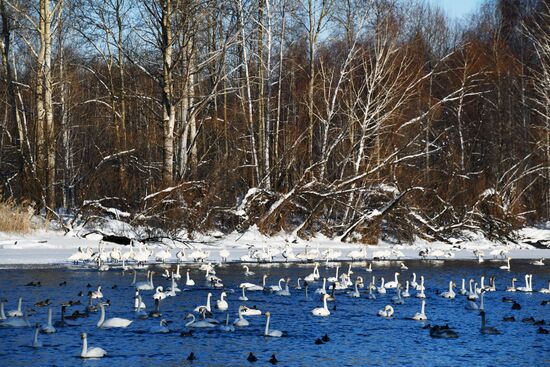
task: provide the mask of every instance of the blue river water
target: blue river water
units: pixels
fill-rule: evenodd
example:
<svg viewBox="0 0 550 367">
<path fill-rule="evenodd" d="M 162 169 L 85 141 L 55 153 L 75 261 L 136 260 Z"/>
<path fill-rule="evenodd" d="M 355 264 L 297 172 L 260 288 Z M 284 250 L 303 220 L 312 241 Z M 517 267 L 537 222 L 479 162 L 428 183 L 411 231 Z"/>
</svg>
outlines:
<svg viewBox="0 0 550 367">
<path fill-rule="evenodd" d="M 198 270 L 198 265 L 183 265 L 181 273 L 190 268 L 196 287 L 185 287 L 184 275 L 178 283 L 184 291 L 163 301 L 161 305 L 162 318 L 169 320 L 169 334 L 150 334 L 149 329 L 159 323 L 159 318 L 135 319 L 133 310 L 134 289 L 131 285 L 133 273 L 112 267 L 108 272 L 99 272 L 94 269 L 61 266 L 42 268 L 26 267 L 0 269 L 0 298 L 7 298 L 6 311 L 17 308 L 17 299 L 23 296 L 23 307 L 36 310 L 29 318 L 31 324 L 46 324 L 48 307 L 33 306 L 38 301 L 50 298 L 54 311 L 54 322 L 60 318 L 60 303 L 79 300 L 82 304 L 68 308 L 68 314 L 85 308 L 87 300 L 86 293 L 101 284 L 105 300 L 109 299 L 112 305 L 106 308 L 107 317 L 121 317 L 135 320 L 127 329 L 97 329 L 98 313 L 79 319 L 80 326 L 58 328 L 56 334 L 40 334 L 41 348 L 32 348 L 33 328 L 14 328 L 0 327 L 0 366 L 226 366 L 266 366 L 271 355 L 275 354 L 281 366 L 550 366 L 550 335 L 537 333 L 538 326 L 522 322 L 522 318 L 531 317 L 547 322 L 542 328 L 550 329 L 550 305 L 541 305 L 542 300 L 550 300 L 550 294 L 506 292 L 512 277 L 518 278 L 517 286 L 524 286 L 524 273 L 533 274 L 533 287 L 535 291 L 548 286 L 550 267 L 533 266 L 527 261 L 512 261 L 511 272 L 498 269 L 503 263 L 487 261 L 482 264 L 466 261 L 436 263 L 417 261 L 406 262 L 410 270 L 400 271 L 397 262 L 375 262 L 370 273 L 365 272 L 365 263 L 353 263 L 353 277 L 362 275 L 367 286 L 372 276 L 393 280 L 395 270 L 400 272 L 403 285 L 413 272 L 426 278 L 426 312 L 429 324 L 449 324 L 460 336 L 456 339 L 432 339 L 424 323 L 409 319 L 420 310 L 420 300 L 413 295 L 402 305 L 395 305 L 395 318 L 387 319 L 377 316 L 378 310 L 391 303 L 396 291 L 392 290 L 374 300 L 369 300 L 363 288 L 359 299 L 351 298 L 343 291 L 336 291 L 336 301 L 328 304 L 332 314 L 325 318 L 312 316 L 311 309 L 323 306 L 320 297 L 313 292 L 322 282 L 311 283 L 309 289 L 310 300 L 305 298 L 304 290 L 295 290 L 296 279 L 312 272 L 313 264 L 274 264 L 249 266 L 255 275 L 244 278 L 241 264 L 232 264 L 216 268 L 216 275 L 222 278 L 227 292 L 231 322 L 236 318 L 238 305 L 245 304 L 271 313 L 271 328 L 287 332 L 283 338 L 268 338 L 263 336 L 265 316 L 249 316 L 250 326 L 226 333 L 217 329 L 195 330 L 192 336 L 180 336 L 186 330 L 184 317 L 198 305 L 205 305 L 207 292 L 212 292 L 213 316 L 222 321 L 226 314 L 215 310 L 214 305 L 223 289 L 210 289 L 204 281 L 204 272 Z M 483 275 L 496 277 L 497 292 L 485 292 L 485 308 L 489 325 L 497 327 L 503 334 L 497 335 L 480 334 L 481 319 L 478 312 L 465 310 L 466 298 L 459 295 L 453 300 L 444 299 L 437 293 L 447 290 L 449 280 L 456 281 L 459 290 L 462 277 L 479 279 Z M 240 291 L 237 286 L 244 281 L 261 284 L 262 274 L 269 274 L 267 285 L 276 284 L 280 277 L 291 277 L 290 298 L 262 292 L 247 292 L 248 302 L 239 301 Z M 101 346 L 109 354 L 102 359 L 86 360 L 79 358 L 82 345 L 80 332 L 87 332 L 89 346 Z M 149 311 L 153 308 L 152 291 L 141 293 Z M 521 304 L 521 310 L 511 310 L 511 303 L 503 302 L 502 297 L 509 297 Z M 319 267 L 322 276 L 333 276 L 336 269 L 323 266 Z M 154 284 L 169 287 L 170 281 L 156 275 Z M 315 344 L 315 340 L 327 333 L 331 340 L 321 345 Z M 145 280 L 147 270 L 139 269 L 138 280 Z M 247 362 L 250 351 L 258 358 L 258 362 Z M 516 322 L 504 322 L 502 317 L 514 315 Z M 31 281 L 41 281 L 41 287 L 25 286 Z M 195 361 L 188 361 L 187 356 L 192 352 L 198 357 Z M 341 263 L 343 270 L 347 270 L 348 263 Z M 164 269 L 156 269 L 159 275 Z"/>
</svg>

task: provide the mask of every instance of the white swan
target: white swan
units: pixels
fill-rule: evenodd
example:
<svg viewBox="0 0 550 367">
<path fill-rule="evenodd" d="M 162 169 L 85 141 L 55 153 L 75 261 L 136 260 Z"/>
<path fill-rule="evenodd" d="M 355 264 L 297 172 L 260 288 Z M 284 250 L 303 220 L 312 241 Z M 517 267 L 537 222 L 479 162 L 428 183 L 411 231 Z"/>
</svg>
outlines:
<svg viewBox="0 0 550 367">
<path fill-rule="evenodd" d="M 164 291 L 163 287 L 161 286 L 157 286 L 156 289 L 154 296 L 153 294 L 153 299 L 158 299 L 162 300 L 166 298 L 167 296 L 167 295 Z"/>
<path fill-rule="evenodd" d="M 248 298 L 245 293 L 246 288 L 244 287 L 240 288 L 242 289 L 242 295 L 237 298 L 241 301 L 248 301 Z"/>
<path fill-rule="evenodd" d="M 381 284 L 377 289 L 377 290 L 379 294 L 386 294 L 385 281 L 383 277 L 381 277 Z"/>
<path fill-rule="evenodd" d="M 136 288 L 141 291 L 147 291 L 156 289 L 154 287 L 153 280 L 154 272 L 152 271 L 148 271 L 148 277 L 147 282 L 140 282 L 135 284 L 135 288 Z"/>
<path fill-rule="evenodd" d="M 141 297 L 138 292 L 136 299 L 135 306 L 134 312 L 135 310 L 135 317 L 141 319 L 146 319 L 148 318 L 148 314 L 145 310 L 145 305 L 142 301 L 142 297 Z"/>
<path fill-rule="evenodd" d="M 239 288 L 244 288 L 249 291 L 261 291 L 264 289 L 265 285 L 265 280 L 266 276 L 264 276 L 263 284 L 264 284 L 263 286 L 254 284 L 249 282 L 240 283 Z"/>
<path fill-rule="evenodd" d="M 384 309 L 378 311 L 378 316 L 389 318 L 393 316 L 394 312 L 394 310 L 392 306 L 390 305 L 386 305 Z"/>
<path fill-rule="evenodd" d="M 177 264 L 176 268 L 176 272 L 174 273 L 173 271 L 172 275 L 172 278 L 175 279 L 181 279 L 180 268 L 180 264 Z"/>
<path fill-rule="evenodd" d="M 339 266 L 336 266 L 335 273 L 335 275 L 336 276 L 327 278 L 327 280 L 329 283 L 333 283 L 338 281 L 339 279 Z"/>
<path fill-rule="evenodd" d="M 525 280 L 525 286 L 523 287 L 517 287 L 517 291 L 524 292 L 532 292 L 531 281 L 532 283 L 532 276 L 527 274 L 524 276 Z"/>
<path fill-rule="evenodd" d="M 404 304 L 404 301 L 402 297 L 401 296 L 401 285 L 398 285 L 397 290 L 397 295 L 393 297 L 392 298 L 393 303 L 396 304 Z"/>
<path fill-rule="evenodd" d="M 222 261 L 223 262 L 227 262 L 228 257 L 230 256 L 230 253 L 225 247 L 219 251 L 219 255 Z"/>
<path fill-rule="evenodd" d="M 4 304 L 6 301 L 6 299 L 2 299 L 4 298 L 0 299 L 0 321 L 6 320 L 7 317 L 6 316 L 4 310 Z"/>
<path fill-rule="evenodd" d="M 290 278 L 287 278 L 285 281 L 285 285 L 284 289 L 281 290 L 276 292 L 275 294 L 279 296 L 291 296 L 288 283 L 290 282 Z"/>
<path fill-rule="evenodd" d="M 550 294 L 550 279 L 548 282 L 548 288 L 542 288 L 538 291 L 541 293 L 546 294 Z"/>
<path fill-rule="evenodd" d="M 212 293 L 209 292 L 207 295 L 207 301 L 206 305 L 202 305 L 198 306 L 194 309 L 194 312 L 202 312 L 203 309 L 209 312 L 211 312 L 211 301 Z"/>
<path fill-rule="evenodd" d="M 242 308 L 242 315 L 247 316 L 260 316 L 262 313 L 262 311 L 256 308 L 250 308 L 246 306 L 241 306 Z"/>
<path fill-rule="evenodd" d="M 449 281 L 449 290 L 445 292 L 441 293 L 441 297 L 448 299 L 454 299 L 456 295 L 456 294 L 453 289 L 454 286 L 455 288 L 455 284 L 451 281 Z"/>
<path fill-rule="evenodd" d="M 161 319 L 159 324 L 160 325 L 152 326 L 149 331 L 150 333 L 159 334 L 165 334 L 170 332 L 170 331 L 167 327 L 167 322 L 165 319 Z"/>
<path fill-rule="evenodd" d="M 49 307 L 48 312 L 48 320 L 47 325 L 41 327 L 41 332 L 44 333 L 49 334 L 57 332 L 52 323 L 52 317 L 53 311 L 51 307 Z"/>
<path fill-rule="evenodd" d="M 326 294 L 326 278 L 323 278 L 323 280 L 322 287 L 315 290 L 315 294 Z"/>
<path fill-rule="evenodd" d="M 37 348 L 38 348 L 42 347 L 42 343 L 38 340 L 38 336 L 40 329 L 40 325 L 37 323 L 34 330 L 33 337 L 32 347 Z"/>
<path fill-rule="evenodd" d="M 297 284 L 295 288 L 295 289 L 300 290 L 302 289 L 300 282 L 303 279 L 299 277 L 298 279 L 297 277 Z"/>
<path fill-rule="evenodd" d="M 360 293 L 358 288 L 360 284 L 361 286 L 363 282 L 363 281 L 362 277 L 359 276 L 356 278 L 354 291 L 348 292 L 349 296 L 353 298 L 360 298 Z"/>
<path fill-rule="evenodd" d="M 103 298 L 103 293 L 101 291 L 101 286 L 97 287 L 97 290 L 92 292 L 92 299 L 99 299 Z"/>
<path fill-rule="evenodd" d="M 186 276 L 186 286 L 193 286 L 195 285 L 195 281 L 190 278 L 190 271 L 191 270 L 187 269 Z"/>
<path fill-rule="evenodd" d="M 284 278 L 280 278 L 277 285 L 272 285 L 265 289 L 266 290 L 271 292 L 275 292 L 283 290 L 282 289 L 281 283 L 285 281 L 285 279 Z"/>
<path fill-rule="evenodd" d="M 229 324 L 229 313 L 227 313 L 226 316 L 225 324 L 224 325 L 220 325 L 220 330 L 227 332 L 231 332 L 235 331 L 235 327 Z"/>
<path fill-rule="evenodd" d="M 8 311 L 7 316 L 10 317 L 21 317 L 23 316 L 22 307 L 22 302 L 23 298 L 21 296 L 18 300 L 18 305 L 17 309 Z"/>
<path fill-rule="evenodd" d="M 308 275 L 304 278 L 304 281 L 309 282 L 313 282 L 317 281 L 320 277 L 319 270 L 319 264 L 317 263 L 316 262 L 314 268 L 313 272 Z M 307 249 L 307 246 L 306 247 Z"/>
<path fill-rule="evenodd" d="M 398 280 L 398 276 L 401 274 L 397 272 L 395 272 L 394 276 L 394 280 L 386 283 L 384 286 L 387 289 L 393 289 L 397 288 L 398 283 L 399 284 Z"/>
<path fill-rule="evenodd" d="M 125 328 L 129 326 L 133 321 L 134 320 L 130 320 L 122 318 L 111 318 L 106 320 L 105 317 L 105 306 L 103 303 L 99 303 L 100 309 L 101 309 L 101 313 L 100 318 L 97 324 L 97 327 L 105 329 L 114 328 Z"/>
<path fill-rule="evenodd" d="M 427 319 L 427 317 L 425 313 L 425 299 L 421 299 L 421 310 L 413 316 L 413 320 L 422 321 L 428 320 Z"/>
<path fill-rule="evenodd" d="M 227 296 L 226 292 L 221 292 L 220 299 L 216 301 L 216 306 L 218 310 L 222 311 L 226 311 L 228 308 L 228 302 L 223 298 Z M 244 288 L 243 289 L 244 291 Z"/>
<path fill-rule="evenodd" d="M 467 294 L 467 290 L 465 288 L 465 280 L 466 279 L 462 278 L 461 290 L 460 288 L 459 293 L 461 295 L 465 295 Z"/>
<path fill-rule="evenodd" d="M 265 314 L 267 319 L 266 318 L 266 323 L 264 332 L 264 336 L 275 337 L 282 337 L 283 334 L 282 331 L 276 330 L 269 330 L 270 318 L 271 314 L 270 312 L 266 312 Z"/>
<path fill-rule="evenodd" d="M 17 328 L 28 327 L 32 326 L 28 320 L 28 310 L 26 310 L 23 315 L 23 317 L 15 317 L 9 318 L 1 323 L 0 322 L 0 326 L 7 327 L 12 327 Z"/>
<path fill-rule="evenodd" d="M 408 268 L 403 261 L 402 263 L 401 261 L 400 266 L 400 270 L 404 271 L 407 270 L 408 270 Z"/>
<path fill-rule="evenodd" d="M 179 251 L 178 251 L 176 255 L 176 257 L 180 263 L 184 262 L 186 259 L 186 255 L 184 250 L 183 249 Z"/>
<path fill-rule="evenodd" d="M 327 298 L 330 296 L 326 294 L 324 295 L 323 296 L 323 307 L 314 308 L 311 312 L 314 316 L 316 316 L 325 317 L 330 315 L 330 312 L 327 305 Z"/>
<path fill-rule="evenodd" d="M 476 287 L 472 288 L 472 283 L 473 285 L 474 281 L 475 280 L 471 279 L 469 281 L 469 290 L 467 294 L 467 298 L 474 301 L 478 298 L 476 289 L 477 287 L 477 283 L 475 283 L 475 286 Z"/>
<path fill-rule="evenodd" d="M 544 258 L 540 258 L 542 259 L 534 261 L 530 264 L 537 266 L 542 266 L 546 265 L 544 263 Z"/>
<path fill-rule="evenodd" d="M 415 290 L 418 285 L 418 284 L 416 280 L 416 274 L 417 273 L 413 272 L 412 277 L 412 281 L 410 283 L 411 287 Z"/>
<path fill-rule="evenodd" d="M 92 347 L 88 348 L 87 343 L 87 336 L 86 332 L 81 334 L 81 338 L 83 341 L 83 345 L 82 350 L 80 356 L 82 358 L 100 358 L 104 357 L 107 353 L 105 350 L 99 347 Z"/>
<path fill-rule="evenodd" d="M 192 320 L 186 323 L 185 326 L 189 328 L 213 328 L 217 326 L 205 320 L 196 321 L 196 317 L 192 314 L 188 314 L 185 319 L 191 318 Z"/>
<path fill-rule="evenodd" d="M 245 270 L 244 275 L 247 276 L 251 276 L 255 274 L 254 272 L 250 271 L 248 266 L 246 265 L 243 266 L 243 267 Z"/>
<path fill-rule="evenodd" d="M 512 284 L 511 286 L 506 288 L 506 292 L 515 292 L 517 291 L 516 284 L 517 279 L 516 278 L 512 278 Z"/>
<path fill-rule="evenodd" d="M 425 288 L 424 283 L 424 276 L 420 276 L 420 280 L 421 280 L 420 284 L 418 284 L 416 289 L 419 290 L 417 289 L 421 290 L 416 294 L 416 297 L 422 299 L 426 298 L 426 296 L 424 292 Z"/>
<path fill-rule="evenodd" d="M 410 297 L 409 288 L 409 282 L 407 279 L 406 284 L 406 286 L 404 291 L 402 292 L 401 296 L 404 298 L 408 298 Z"/>
<path fill-rule="evenodd" d="M 510 259 L 511 261 L 510 257 L 507 257 L 507 265 L 504 265 L 499 267 L 500 269 L 510 271 L 511 268 L 510 263 Z"/>
<path fill-rule="evenodd" d="M 244 306 L 240 306 L 238 310 L 238 317 L 233 323 L 234 326 L 240 327 L 244 327 L 249 326 L 249 321 L 244 318 L 242 313 L 243 309 Z"/>
</svg>

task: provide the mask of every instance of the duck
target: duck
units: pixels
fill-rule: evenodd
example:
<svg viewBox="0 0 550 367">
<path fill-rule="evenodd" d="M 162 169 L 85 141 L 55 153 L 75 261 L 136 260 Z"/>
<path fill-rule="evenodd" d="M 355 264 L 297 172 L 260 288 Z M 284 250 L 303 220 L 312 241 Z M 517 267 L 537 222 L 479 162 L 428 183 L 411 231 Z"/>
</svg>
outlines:
<svg viewBox="0 0 550 367">
<path fill-rule="evenodd" d="M 427 320 L 427 317 L 425 313 L 425 299 L 421 299 L 421 308 L 420 312 L 418 312 L 411 318 L 414 320 L 420 321 L 424 321 Z"/>
<path fill-rule="evenodd" d="M 512 308 L 511 306 L 512 310 L 521 310 L 521 306 L 518 302 L 514 301 L 513 300 Z"/>
<path fill-rule="evenodd" d="M 393 289 L 397 288 L 398 284 L 399 284 L 398 279 L 398 275 L 399 277 L 400 273 L 396 272 L 394 274 L 394 280 L 389 282 L 385 283 L 384 287 L 387 289 Z"/>
<path fill-rule="evenodd" d="M 314 308 L 311 312 L 314 316 L 325 317 L 330 315 L 330 312 L 327 306 L 327 298 L 330 297 L 326 294 L 324 295 L 323 296 L 323 307 Z"/>
<path fill-rule="evenodd" d="M 48 320 L 47 325 L 41 327 L 41 332 L 47 334 L 55 333 L 56 331 L 55 327 L 52 324 L 52 319 L 53 311 L 51 307 L 49 307 L 48 312 Z"/>
<path fill-rule="evenodd" d="M 501 333 L 497 328 L 488 326 L 486 324 L 486 316 L 485 311 L 481 310 L 480 312 L 481 320 L 481 330 L 480 328 L 481 333 L 485 334 L 494 335 L 501 334 Z"/>
<path fill-rule="evenodd" d="M 243 309 L 244 306 L 240 306 L 238 310 L 238 318 L 234 320 L 233 325 L 237 327 L 244 327 L 249 326 L 249 321 L 244 318 L 242 313 Z"/>
<path fill-rule="evenodd" d="M 23 316 L 22 307 L 22 303 L 23 299 L 21 296 L 18 300 L 18 305 L 17 309 L 8 311 L 7 314 L 8 317 L 21 317 Z"/>
<path fill-rule="evenodd" d="M 167 323 L 166 319 L 161 319 L 159 323 L 159 325 L 153 326 L 149 329 L 149 332 L 155 334 L 165 334 L 170 332 L 170 330 L 166 327 Z"/>
<path fill-rule="evenodd" d="M 217 326 L 216 325 L 205 320 L 196 321 L 196 319 L 194 315 L 190 313 L 184 318 L 186 319 L 190 318 L 192 320 L 185 324 L 186 327 L 191 328 L 214 328 Z"/>
<path fill-rule="evenodd" d="M 378 316 L 380 316 L 386 318 L 391 318 L 394 314 L 394 310 L 392 306 L 390 305 L 386 305 L 384 309 L 378 311 Z"/>
<path fill-rule="evenodd" d="M 36 302 L 35 305 L 37 307 L 41 307 L 39 308 L 44 307 L 50 305 L 51 303 L 50 299 L 46 299 L 46 300 Z"/>
<path fill-rule="evenodd" d="M 449 290 L 445 292 L 441 293 L 441 297 L 448 299 L 454 299 L 456 295 L 453 289 L 454 286 L 455 288 L 455 284 L 451 281 L 449 281 Z"/>
<path fill-rule="evenodd" d="M 274 365 L 278 363 L 278 361 L 275 355 L 276 354 L 272 354 L 271 358 L 267 361 L 270 363 Z"/>
<path fill-rule="evenodd" d="M 221 311 L 226 311 L 228 308 L 228 302 L 224 299 L 227 295 L 226 292 L 221 292 L 220 299 L 216 301 L 216 308 Z M 244 288 L 243 289 L 244 291 Z"/>
<path fill-rule="evenodd" d="M 235 331 L 235 327 L 234 326 L 229 324 L 229 313 L 226 313 L 226 317 L 225 324 L 221 325 L 220 326 L 220 330 L 221 330 L 225 332 L 233 332 Z"/>
<path fill-rule="evenodd" d="M 508 322 L 515 322 L 516 320 L 514 316 L 504 316 L 503 319 L 503 321 Z"/>
<path fill-rule="evenodd" d="M 106 320 L 105 317 L 105 304 L 103 303 L 99 303 L 100 309 L 101 311 L 100 318 L 97 324 L 97 327 L 104 329 L 117 328 L 126 328 L 134 321 L 122 318 L 111 318 Z"/>
<path fill-rule="evenodd" d="M 243 267 L 245 270 L 244 275 L 247 276 L 251 276 L 255 274 L 254 272 L 250 271 L 248 266 L 246 265 L 243 266 Z"/>
<path fill-rule="evenodd" d="M 99 347 L 92 347 L 88 348 L 87 343 L 87 333 L 81 333 L 81 338 L 83 342 L 82 350 L 80 356 L 80 358 L 101 358 L 108 354 L 107 353 L 104 349 L 103 349 Z"/>
<path fill-rule="evenodd" d="M 193 361 L 197 359 L 194 353 L 195 352 L 191 352 L 187 358 L 187 360 L 192 362 Z"/>
<path fill-rule="evenodd" d="M 252 362 L 256 362 L 258 360 L 256 356 L 251 352 L 250 352 L 247 358 L 247 361 Z"/>
<path fill-rule="evenodd" d="M 539 326 L 538 330 L 537 328 L 537 333 L 540 334 L 549 334 L 549 331 L 548 330 L 543 328 Z"/>
<path fill-rule="evenodd" d="M 266 319 L 266 323 L 264 331 L 264 336 L 271 337 L 281 337 L 283 336 L 283 332 L 278 330 L 270 330 L 269 327 L 271 314 L 269 311 L 265 313 Z"/>
<path fill-rule="evenodd" d="M 446 325 L 447 326 L 440 326 L 436 325 L 432 327 L 430 327 L 430 336 L 434 338 L 446 338 L 451 339 L 458 338 L 458 334 L 453 330 Z"/>
</svg>

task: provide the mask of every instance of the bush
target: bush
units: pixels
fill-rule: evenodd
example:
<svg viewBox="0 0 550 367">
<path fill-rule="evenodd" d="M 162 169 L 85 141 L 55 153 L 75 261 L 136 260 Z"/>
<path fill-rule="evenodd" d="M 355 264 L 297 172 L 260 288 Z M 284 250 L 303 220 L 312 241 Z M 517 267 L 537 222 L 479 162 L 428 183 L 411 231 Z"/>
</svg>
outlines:
<svg viewBox="0 0 550 367">
<path fill-rule="evenodd" d="M 30 205 L 24 204 L 17 204 L 13 198 L 9 198 L 5 200 L 0 200 L 0 232 L 21 233 L 28 233 L 31 229 L 31 222 L 33 214 L 33 209 Z"/>
</svg>

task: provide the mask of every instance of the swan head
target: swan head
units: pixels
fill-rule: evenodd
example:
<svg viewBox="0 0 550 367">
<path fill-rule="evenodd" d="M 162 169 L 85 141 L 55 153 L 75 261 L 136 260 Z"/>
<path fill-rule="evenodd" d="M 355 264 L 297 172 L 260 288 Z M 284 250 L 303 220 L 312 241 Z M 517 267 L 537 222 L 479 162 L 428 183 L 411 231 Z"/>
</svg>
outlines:
<svg viewBox="0 0 550 367">
<path fill-rule="evenodd" d="M 265 316 L 268 317 L 270 317 L 271 314 L 268 310 L 266 313 L 265 311 Z"/>
<path fill-rule="evenodd" d="M 81 339 L 83 340 L 87 338 L 87 333 L 83 332 L 82 334 L 81 332 Z"/>
<path fill-rule="evenodd" d="M 193 314 L 189 313 L 189 315 L 188 313 L 184 319 L 192 318 L 195 316 Z"/>
</svg>

